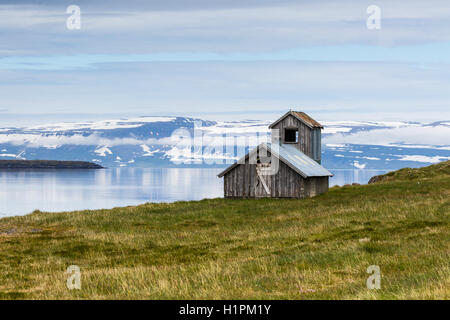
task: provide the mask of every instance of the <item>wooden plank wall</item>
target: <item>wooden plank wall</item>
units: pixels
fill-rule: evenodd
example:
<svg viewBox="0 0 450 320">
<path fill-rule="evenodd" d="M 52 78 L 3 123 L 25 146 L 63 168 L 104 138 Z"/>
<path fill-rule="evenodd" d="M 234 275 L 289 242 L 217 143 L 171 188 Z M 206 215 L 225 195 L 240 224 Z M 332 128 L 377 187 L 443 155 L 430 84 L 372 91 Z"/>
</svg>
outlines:
<svg viewBox="0 0 450 320">
<path fill-rule="evenodd" d="M 277 174 L 271 176 L 271 197 L 280 198 L 287 197 L 298 198 L 302 198 L 306 196 L 305 189 L 305 179 L 292 169 L 281 161 L 279 164 L 279 170 Z"/>
<path fill-rule="evenodd" d="M 224 176 L 224 197 L 248 197 L 252 198 L 255 197 L 255 189 L 256 169 L 256 165 L 247 163 L 245 164 L 240 164 L 230 171 Z"/>
<path fill-rule="evenodd" d="M 298 149 L 313 159 L 312 141 L 313 137 L 312 136 L 312 129 L 299 120 L 293 116 L 289 115 L 284 119 L 277 124 L 273 129 L 277 129 L 280 130 L 280 137 L 283 144 L 284 142 L 285 128 L 297 128 L 299 131 L 299 139 L 298 143 L 294 144 Z"/>
<path fill-rule="evenodd" d="M 321 162 L 321 129 L 319 128 L 314 128 L 312 131 L 312 158 L 317 162 L 320 164 Z"/>
<path fill-rule="evenodd" d="M 319 194 L 327 192 L 329 187 L 329 177 L 312 177 L 307 179 L 306 184 L 307 195 L 308 197 L 312 197 Z"/>
<path fill-rule="evenodd" d="M 266 182 L 269 186 L 271 192 L 270 197 L 279 198 L 302 198 L 314 196 L 328 191 L 328 185 L 329 181 L 328 177 L 316 177 L 305 179 L 284 163 L 280 162 L 279 172 L 275 175 L 269 176 L 265 176 Z M 224 197 L 246 198 L 267 197 L 261 184 L 256 189 L 256 179 L 258 179 L 255 164 L 240 164 L 224 176 Z"/>
</svg>

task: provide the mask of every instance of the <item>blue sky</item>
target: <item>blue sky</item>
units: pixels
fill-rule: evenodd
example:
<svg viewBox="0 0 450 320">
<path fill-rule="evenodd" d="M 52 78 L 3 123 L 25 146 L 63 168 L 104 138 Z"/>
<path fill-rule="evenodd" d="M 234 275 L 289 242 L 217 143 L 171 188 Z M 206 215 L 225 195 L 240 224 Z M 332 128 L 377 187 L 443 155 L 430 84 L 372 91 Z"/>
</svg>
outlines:
<svg viewBox="0 0 450 320">
<path fill-rule="evenodd" d="M 300 109 L 324 120 L 395 120 L 434 121 L 450 119 L 450 6 L 447 1 L 395 1 L 359 0 L 327 1 L 253 0 L 247 1 L 223 0 L 126 1 L 48 0 L 2 0 L 0 4 L 0 125 L 24 125 L 39 121 L 56 121 L 87 120 L 145 115 L 174 115 L 197 116 L 212 119 L 275 118 L 290 108 Z M 68 30 L 66 7 L 76 3 L 81 9 L 81 30 Z M 369 5 L 378 5 L 381 9 L 381 30 L 368 30 L 366 9 Z"/>
</svg>

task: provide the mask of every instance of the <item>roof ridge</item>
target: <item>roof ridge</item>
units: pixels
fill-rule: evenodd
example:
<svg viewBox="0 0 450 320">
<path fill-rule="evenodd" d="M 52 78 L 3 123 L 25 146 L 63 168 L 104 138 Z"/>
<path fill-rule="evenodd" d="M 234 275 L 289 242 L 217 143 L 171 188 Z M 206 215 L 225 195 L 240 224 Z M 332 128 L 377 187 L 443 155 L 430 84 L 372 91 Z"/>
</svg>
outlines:
<svg viewBox="0 0 450 320">
<path fill-rule="evenodd" d="M 291 108 L 290 110 L 269 126 L 269 128 L 271 128 L 277 124 L 289 115 L 291 115 L 298 119 L 300 121 L 304 123 L 308 126 L 312 128 L 319 128 L 323 129 L 322 125 L 307 114 L 305 112 L 299 111 L 293 111 Z"/>
<path fill-rule="evenodd" d="M 323 127 L 320 123 L 315 120 L 310 116 L 304 112 L 300 111 L 291 111 L 291 113 L 293 113 L 298 116 L 303 120 L 309 123 L 314 127 L 318 127 L 323 128 Z"/>
</svg>

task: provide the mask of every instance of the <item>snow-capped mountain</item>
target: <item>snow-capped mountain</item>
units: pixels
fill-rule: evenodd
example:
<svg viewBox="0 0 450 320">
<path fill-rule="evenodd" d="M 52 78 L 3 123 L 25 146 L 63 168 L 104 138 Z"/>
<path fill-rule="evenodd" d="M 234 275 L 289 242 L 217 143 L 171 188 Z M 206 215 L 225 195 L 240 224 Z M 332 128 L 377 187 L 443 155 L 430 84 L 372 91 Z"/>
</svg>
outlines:
<svg viewBox="0 0 450 320">
<path fill-rule="evenodd" d="M 61 123 L 23 128 L 0 128 L 0 159 L 30 159 L 75 160 L 95 162 L 107 167 L 154 167 L 193 166 L 197 167 L 226 166 L 242 156 L 246 151 L 259 143 L 270 140 L 268 126 L 273 120 L 220 121 L 220 122 L 181 117 L 139 117 L 141 118 L 78 123 Z M 450 120 L 425 124 L 414 122 L 363 122 L 321 121 L 325 128 L 323 132 L 323 165 L 328 168 L 341 169 L 395 169 L 405 167 L 416 167 L 450 159 Z"/>
</svg>

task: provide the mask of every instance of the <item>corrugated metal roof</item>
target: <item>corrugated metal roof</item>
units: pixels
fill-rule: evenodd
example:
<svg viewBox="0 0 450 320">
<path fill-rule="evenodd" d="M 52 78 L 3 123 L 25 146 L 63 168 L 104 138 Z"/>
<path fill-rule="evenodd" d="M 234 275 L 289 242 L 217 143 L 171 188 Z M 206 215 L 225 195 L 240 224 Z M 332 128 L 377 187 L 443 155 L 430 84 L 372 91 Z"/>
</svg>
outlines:
<svg viewBox="0 0 450 320">
<path fill-rule="evenodd" d="M 277 124 L 285 118 L 286 116 L 291 115 L 293 116 L 307 125 L 312 128 L 321 128 L 322 130 L 323 126 L 320 123 L 313 119 L 308 115 L 306 113 L 297 111 L 291 111 L 293 110 L 289 111 L 269 126 L 269 128 L 271 128 Z"/>
<path fill-rule="evenodd" d="M 303 176 L 304 177 L 332 176 L 334 175 L 318 163 L 296 148 L 294 146 L 286 144 L 278 145 L 272 148 L 271 144 L 267 144 L 269 151 L 277 156 L 277 157 Z"/>
<path fill-rule="evenodd" d="M 254 153 L 259 148 L 265 148 L 283 162 L 301 175 L 305 178 L 311 177 L 326 176 L 334 176 L 329 171 L 315 161 L 293 146 L 288 144 L 276 145 L 272 148 L 272 145 L 269 143 L 261 143 L 258 147 L 254 149 L 241 159 L 237 162 L 218 174 L 218 177 L 222 177 L 228 172 L 238 165 L 246 163 L 246 161 L 249 157 L 249 155 Z"/>
</svg>

